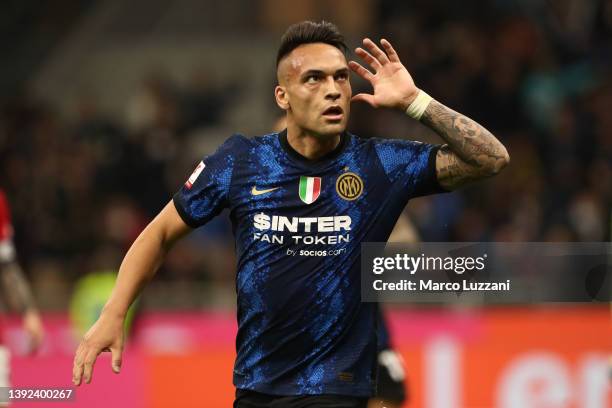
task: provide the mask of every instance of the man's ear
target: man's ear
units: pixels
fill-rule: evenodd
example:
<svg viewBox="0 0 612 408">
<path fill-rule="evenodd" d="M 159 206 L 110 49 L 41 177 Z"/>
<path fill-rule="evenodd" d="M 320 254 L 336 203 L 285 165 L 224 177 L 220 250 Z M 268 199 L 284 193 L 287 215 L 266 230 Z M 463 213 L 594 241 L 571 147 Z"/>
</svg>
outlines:
<svg viewBox="0 0 612 408">
<path fill-rule="evenodd" d="M 288 110 L 290 107 L 288 94 L 283 86 L 277 85 L 274 92 L 277 105 L 283 110 Z"/>
</svg>

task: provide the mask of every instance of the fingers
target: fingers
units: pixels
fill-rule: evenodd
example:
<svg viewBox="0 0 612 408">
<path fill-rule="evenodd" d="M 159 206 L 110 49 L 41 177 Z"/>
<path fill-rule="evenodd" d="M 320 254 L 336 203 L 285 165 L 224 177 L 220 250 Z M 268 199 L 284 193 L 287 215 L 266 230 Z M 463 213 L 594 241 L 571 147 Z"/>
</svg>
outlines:
<svg viewBox="0 0 612 408">
<path fill-rule="evenodd" d="M 349 67 L 360 76 L 371 83 L 374 79 L 374 75 L 368 70 L 358 63 L 354 61 L 349 61 Z M 374 99 L 374 95 L 364 93 L 360 93 L 352 97 L 351 101 L 363 101 L 375 107 Z M 361 50 L 368 55 L 365 50 Z"/>
<path fill-rule="evenodd" d="M 83 346 L 84 345 L 80 344 L 76 352 L 73 365 L 73 384 L 77 386 L 80 385 L 83 372 Z"/>
<path fill-rule="evenodd" d="M 380 62 L 369 53 L 367 51 L 360 47 L 359 47 L 355 49 L 356 54 L 369 64 L 376 72 L 381 66 Z"/>
<path fill-rule="evenodd" d="M 374 107 L 376 107 L 376 105 L 374 101 L 374 96 L 370 94 L 362 93 L 353 96 L 351 100 L 354 102 L 357 101 L 363 101 L 369 104 Z"/>
<path fill-rule="evenodd" d="M 372 82 L 374 75 L 368 70 L 358 63 L 354 61 L 349 61 L 349 66 L 353 71 L 366 80 L 370 82 Z"/>
<path fill-rule="evenodd" d="M 372 41 L 368 38 L 366 38 L 362 41 L 364 45 L 370 53 L 378 60 L 381 65 L 384 65 L 390 62 L 388 57 L 387 56 L 384 51 L 383 51 Z"/>
<path fill-rule="evenodd" d="M 79 346 L 75 355 L 73 367 L 73 383 L 78 386 L 83 381 L 88 384 L 91 382 L 94 366 L 98 355 L 102 351 L 87 345 L 83 341 Z"/>
<path fill-rule="evenodd" d="M 393 47 L 390 42 L 385 39 L 382 39 L 381 42 L 391 62 L 400 62 L 399 56 Z"/>
<path fill-rule="evenodd" d="M 83 380 L 88 384 L 90 383 L 93 375 L 93 371 L 96 360 L 99 353 L 92 349 L 90 349 L 87 353 L 84 358 L 83 367 Z"/>
<path fill-rule="evenodd" d="M 122 350 L 119 348 L 112 347 L 114 348 L 111 348 L 112 358 L 112 363 L 111 361 L 112 369 L 117 375 L 120 371 L 122 363 Z"/>
</svg>

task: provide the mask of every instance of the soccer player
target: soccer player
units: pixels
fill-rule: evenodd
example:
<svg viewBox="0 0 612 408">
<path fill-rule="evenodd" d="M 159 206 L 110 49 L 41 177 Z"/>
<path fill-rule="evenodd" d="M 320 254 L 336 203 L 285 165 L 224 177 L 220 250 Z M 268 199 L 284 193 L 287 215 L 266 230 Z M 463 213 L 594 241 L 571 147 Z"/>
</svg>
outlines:
<svg viewBox="0 0 612 408">
<path fill-rule="evenodd" d="M 360 302 L 360 243 L 368 241 L 386 241 L 400 213 L 410 198 L 458 188 L 466 183 L 497 174 L 509 161 L 507 150 L 491 133 L 474 121 L 444 106 L 418 88 L 390 43 L 382 39 L 381 47 L 367 38 L 355 52 L 370 65 L 371 71 L 354 61 L 347 62 L 344 39 L 332 23 L 301 22 L 290 27 L 282 38 L 277 57 L 276 103 L 287 114 L 287 130 L 253 138 L 234 135 L 201 162 L 174 197 L 133 243 L 122 263 L 115 288 L 96 323 L 87 331 L 76 352 L 73 369 L 73 383 L 90 382 L 96 358 L 102 350 L 111 350 L 113 370 L 119 373 L 124 340 L 123 321 L 129 306 L 160 265 L 166 253 L 177 240 L 217 215 L 224 208 L 229 208 L 238 256 L 236 283 L 238 310 L 237 354 L 233 378 L 236 389 L 235 407 L 365 407 L 375 385 L 376 349 L 376 304 Z M 401 140 L 362 139 L 345 131 L 352 101 L 363 101 L 374 107 L 398 109 L 434 130 L 447 142 L 441 146 Z M 373 85 L 373 94 L 352 95 L 349 74 L 351 69 Z"/>
<path fill-rule="evenodd" d="M 0 285 L 9 307 L 22 313 L 23 319 L 23 328 L 30 338 L 29 350 L 34 351 L 41 345 L 44 335 L 42 321 L 38 312 L 28 283 L 16 259 L 16 254 L 12 240 L 13 232 L 8 202 L 2 190 L 0 190 Z M 0 344 L 0 388 L 9 386 L 10 369 L 8 349 Z"/>
<path fill-rule="evenodd" d="M 384 313 L 378 308 L 377 335 L 377 372 L 376 392 L 368 402 L 367 408 L 378 408 L 382 406 L 392 408 L 400 407 L 407 399 L 407 390 L 405 369 L 403 360 L 400 354 L 393 349 L 390 333 Z M 389 237 L 388 242 L 393 243 L 413 243 L 419 241 L 418 233 L 404 210 L 398 219 Z M 272 128 L 277 133 L 287 128 L 286 116 L 282 116 L 276 120 Z"/>
</svg>

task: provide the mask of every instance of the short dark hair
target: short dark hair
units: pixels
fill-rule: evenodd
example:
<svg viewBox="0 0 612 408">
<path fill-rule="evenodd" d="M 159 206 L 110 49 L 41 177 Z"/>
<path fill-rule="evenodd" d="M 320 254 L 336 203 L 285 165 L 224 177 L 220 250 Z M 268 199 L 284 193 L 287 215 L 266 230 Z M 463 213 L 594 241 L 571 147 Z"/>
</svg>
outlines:
<svg viewBox="0 0 612 408">
<path fill-rule="evenodd" d="M 291 25 L 282 36 L 276 59 L 276 66 L 278 67 L 279 62 L 296 48 L 303 44 L 316 43 L 323 43 L 328 44 L 337 48 L 346 56 L 348 49 L 343 36 L 340 32 L 337 26 L 332 23 L 325 21 L 318 22 L 308 21 L 304 21 Z"/>
</svg>

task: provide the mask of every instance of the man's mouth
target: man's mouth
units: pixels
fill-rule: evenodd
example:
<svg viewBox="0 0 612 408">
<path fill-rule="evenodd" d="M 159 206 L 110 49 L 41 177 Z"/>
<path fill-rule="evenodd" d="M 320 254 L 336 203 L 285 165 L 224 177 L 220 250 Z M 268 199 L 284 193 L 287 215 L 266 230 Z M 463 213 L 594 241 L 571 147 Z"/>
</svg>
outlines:
<svg viewBox="0 0 612 408">
<path fill-rule="evenodd" d="M 330 120 L 341 120 L 343 116 L 343 110 L 340 106 L 336 105 L 329 107 L 324 111 L 323 112 L 323 116 Z"/>
</svg>

